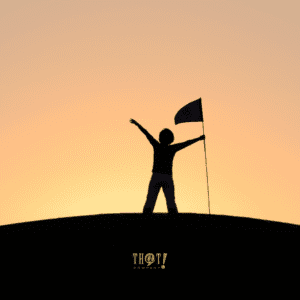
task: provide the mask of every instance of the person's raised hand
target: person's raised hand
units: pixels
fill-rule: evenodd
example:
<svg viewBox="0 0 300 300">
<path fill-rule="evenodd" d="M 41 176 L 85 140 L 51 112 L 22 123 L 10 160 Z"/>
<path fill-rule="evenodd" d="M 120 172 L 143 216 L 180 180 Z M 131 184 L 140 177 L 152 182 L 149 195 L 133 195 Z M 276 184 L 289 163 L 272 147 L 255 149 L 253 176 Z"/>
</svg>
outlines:
<svg viewBox="0 0 300 300">
<path fill-rule="evenodd" d="M 134 119 L 130 119 L 130 122 L 136 125 L 137 125 L 137 123 Z"/>
</svg>

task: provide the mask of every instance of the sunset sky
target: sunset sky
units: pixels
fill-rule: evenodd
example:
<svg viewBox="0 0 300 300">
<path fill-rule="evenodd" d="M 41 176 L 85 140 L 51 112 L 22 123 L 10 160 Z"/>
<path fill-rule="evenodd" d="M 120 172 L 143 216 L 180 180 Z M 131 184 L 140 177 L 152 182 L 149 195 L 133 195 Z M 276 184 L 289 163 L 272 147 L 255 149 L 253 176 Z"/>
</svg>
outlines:
<svg viewBox="0 0 300 300">
<path fill-rule="evenodd" d="M 201 122 L 174 124 L 174 116 L 181 107 L 201 97 L 203 109 L 211 214 L 247 217 L 300 224 L 300 34 L 300 1 L 254 0 L 249 1 L 177 0 L 75 0 L 69 1 L 11 0 L 0 3 L 0 173 L 0 225 L 55 218 L 113 213 L 141 213 L 145 202 L 153 164 L 153 148 L 137 127 L 129 122 L 130 118 L 135 119 L 157 139 L 161 130 L 166 127 L 173 131 L 176 143 L 195 138 L 203 134 Z M 208 202 L 204 146 L 204 142 L 200 141 L 174 155 L 173 171 L 176 202 L 179 212 L 208 214 Z M 157 200 L 154 212 L 168 212 L 162 189 Z"/>
</svg>

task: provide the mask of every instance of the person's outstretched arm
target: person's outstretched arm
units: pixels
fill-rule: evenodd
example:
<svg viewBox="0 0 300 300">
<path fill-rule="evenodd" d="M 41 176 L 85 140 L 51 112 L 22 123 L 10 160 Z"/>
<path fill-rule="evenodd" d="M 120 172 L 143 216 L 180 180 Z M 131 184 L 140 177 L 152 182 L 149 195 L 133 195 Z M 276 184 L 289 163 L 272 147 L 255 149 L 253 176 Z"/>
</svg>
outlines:
<svg viewBox="0 0 300 300">
<path fill-rule="evenodd" d="M 130 122 L 136 125 L 145 135 L 149 141 L 152 145 L 153 146 L 159 142 L 155 140 L 151 134 L 136 121 L 134 119 L 130 119 Z"/>
<path fill-rule="evenodd" d="M 183 149 L 197 142 L 198 141 L 203 140 L 205 139 L 205 135 L 203 135 L 199 137 L 191 140 L 188 140 L 182 143 L 178 143 L 173 145 L 172 147 L 176 149 L 176 151 L 182 150 Z"/>
</svg>

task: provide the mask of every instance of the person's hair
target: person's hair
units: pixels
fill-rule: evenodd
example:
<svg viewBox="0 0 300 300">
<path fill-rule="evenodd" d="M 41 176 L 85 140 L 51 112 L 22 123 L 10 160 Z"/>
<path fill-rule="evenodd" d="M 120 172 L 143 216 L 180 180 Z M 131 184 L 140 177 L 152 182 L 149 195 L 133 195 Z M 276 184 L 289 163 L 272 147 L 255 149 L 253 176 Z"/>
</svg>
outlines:
<svg viewBox="0 0 300 300">
<path fill-rule="evenodd" d="M 172 132 L 172 131 L 166 128 L 162 130 L 159 135 L 159 141 L 163 144 L 167 144 L 167 145 L 171 144 L 174 140 L 174 136 Z"/>
</svg>

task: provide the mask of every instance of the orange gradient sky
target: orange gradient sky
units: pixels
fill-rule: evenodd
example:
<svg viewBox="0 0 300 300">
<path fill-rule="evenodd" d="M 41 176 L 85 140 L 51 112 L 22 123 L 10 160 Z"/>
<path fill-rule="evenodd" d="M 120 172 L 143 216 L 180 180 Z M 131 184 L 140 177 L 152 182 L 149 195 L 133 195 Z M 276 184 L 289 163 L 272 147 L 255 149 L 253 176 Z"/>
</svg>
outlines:
<svg viewBox="0 0 300 300">
<path fill-rule="evenodd" d="M 300 58 L 300 40 L 299 1 L 253 1 L 149 0 L 65 1 L 13 0 L 0 3 L 0 62 L 0 148 L 1 154 L 0 225 L 73 216 L 113 213 L 141 213 L 145 202 L 153 163 L 153 148 L 138 128 L 129 122 L 130 118 L 135 119 L 157 139 L 160 131 L 166 127 L 173 131 L 176 143 L 202 135 L 202 123 L 186 123 L 175 125 L 174 118 L 178 110 L 188 103 L 201 97 L 203 107 L 211 214 L 248 217 L 300 224 L 300 158 L 300 86 L 299 82 Z M 176 201 L 179 212 L 208 213 L 208 206 L 204 146 L 201 141 L 175 154 L 173 168 Z M 165 197 L 161 189 L 154 212 L 167 212 Z"/>
</svg>

